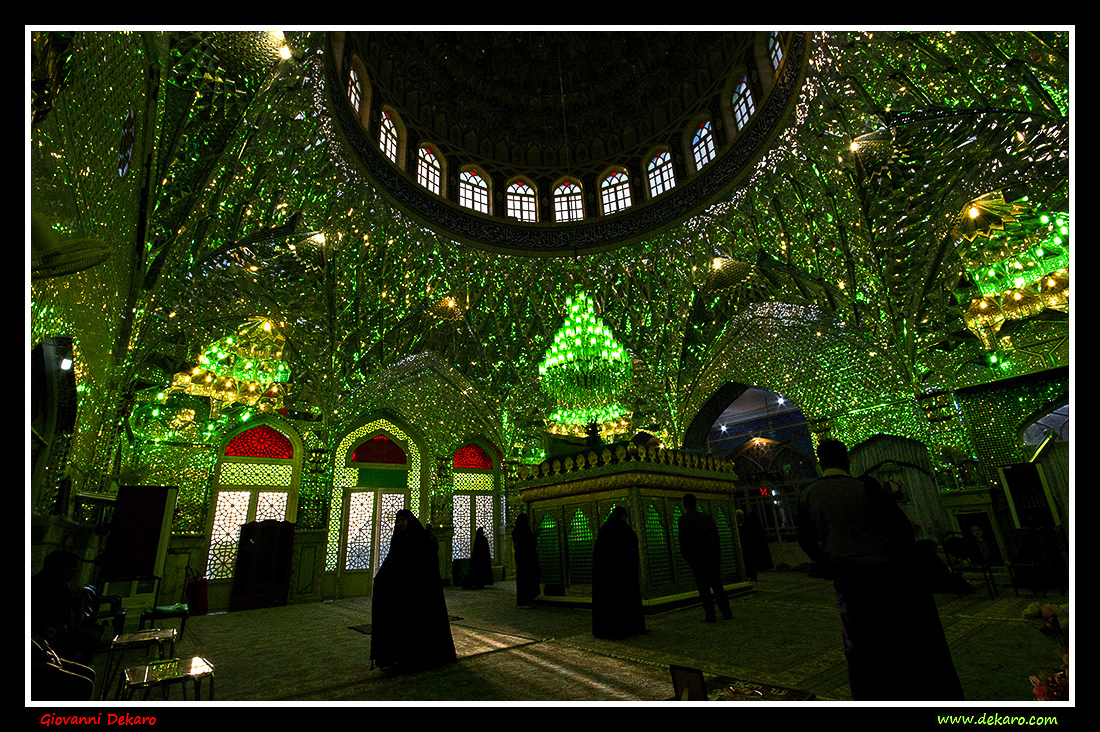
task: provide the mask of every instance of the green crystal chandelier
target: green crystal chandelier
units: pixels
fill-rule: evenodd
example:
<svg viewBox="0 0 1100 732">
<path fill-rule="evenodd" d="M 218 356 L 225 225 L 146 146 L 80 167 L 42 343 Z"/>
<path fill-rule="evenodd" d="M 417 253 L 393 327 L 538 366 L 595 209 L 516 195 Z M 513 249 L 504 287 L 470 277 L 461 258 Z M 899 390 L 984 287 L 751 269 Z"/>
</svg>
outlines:
<svg viewBox="0 0 1100 732">
<path fill-rule="evenodd" d="M 631 384 L 633 373 L 631 356 L 596 315 L 594 301 L 582 292 L 566 300 L 566 316 L 539 368 L 543 386 L 547 394 L 556 401 L 558 407 L 550 417 L 549 422 L 565 426 L 604 424 L 623 418 L 629 411 L 618 403 Z"/>
</svg>

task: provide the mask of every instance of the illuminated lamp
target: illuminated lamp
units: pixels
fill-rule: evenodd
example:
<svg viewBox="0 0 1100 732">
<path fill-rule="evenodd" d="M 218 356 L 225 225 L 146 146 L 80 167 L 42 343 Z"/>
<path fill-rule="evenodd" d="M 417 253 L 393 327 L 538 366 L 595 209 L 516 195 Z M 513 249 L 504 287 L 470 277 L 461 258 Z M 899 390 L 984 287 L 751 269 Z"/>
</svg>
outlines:
<svg viewBox="0 0 1100 732">
<path fill-rule="evenodd" d="M 1036 315 L 1042 312 L 1044 305 L 1042 299 L 1033 287 L 1021 287 L 1009 291 L 1001 299 L 1001 309 L 1006 319 L 1022 319 Z"/>
<path fill-rule="evenodd" d="M 558 410 L 550 417 L 550 421 L 568 425 L 584 425 L 592 423 L 607 423 L 621 418 L 628 411 L 617 402 L 632 385 L 632 357 L 596 315 L 594 303 L 584 292 L 566 300 L 566 319 L 555 335 L 551 345 L 538 369 L 544 390 L 558 404 Z"/>
<path fill-rule="evenodd" d="M 952 235 L 973 242 L 978 236 L 990 237 L 994 231 L 1004 231 L 1006 223 L 1014 222 L 1026 210 L 1025 206 L 1007 202 L 1002 191 L 993 191 L 977 198 L 964 205 L 952 224 Z"/>
<path fill-rule="evenodd" d="M 1068 271 L 1051 274 L 1042 278 L 1038 285 L 1038 293 L 1043 303 L 1044 307 L 1068 313 L 1069 303 L 1069 280 Z"/>
</svg>

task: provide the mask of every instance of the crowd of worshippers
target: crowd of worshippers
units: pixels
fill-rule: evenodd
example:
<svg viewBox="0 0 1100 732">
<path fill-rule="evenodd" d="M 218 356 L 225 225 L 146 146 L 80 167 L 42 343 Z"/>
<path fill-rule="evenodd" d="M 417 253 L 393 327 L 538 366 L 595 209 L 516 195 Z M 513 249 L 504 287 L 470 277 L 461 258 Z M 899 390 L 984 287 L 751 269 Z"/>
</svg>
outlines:
<svg viewBox="0 0 1100 732">
<path fill-rule="evenodd" d="M 842 627 L 842 643 L 854 700 L 962 700 L 963 694 L 932 595 L 938 573 L 928 568 L 937 562 L 914 539 L 913 527 L 885 488 L 869 476 L 850 476 L 846 445 L 824 439 L 817 450 L 822 475 L 803 490 L 799 498 L 799 543 L 815 565 L 815 575 L 833 580 Z M 399 512 L 392 547 L 376 579 L 373 603 L 372 663 L 383 667 L 420 668 L 456 660 L 438 566 L 437 546 L 410 511 Z M 592 635 L 602 639 L 621 639 L 647 632 L 640 581 L 640 546 L 625 506 L 614 506 L 594 543 L 591 608 Z M 679 549 L 692 573 L 706 624 L 734 617 L 721 575 L 721 539 L 714 519 L 699 510 L 695 495 L 686 494 L 677 526 Z M 537 543 L 526 513 L 518 517 L 512 537 L 516 567 L 517 606 L 530 607 L 540 591 Z M 767 543 L 755 518 L 737 511 L 746 575 L 754 581 L 759 570 L 772 568 Z M 479 529 L 465 586 L 476 589 L 492 582 L 488 545 Z"/>
<path fill-rule="evenodd" d="M 816 566 L 816 575 L 834 580 L 851 691 L 856 700 L 962 700 L 962 691 L 935 605 L 927 555 L 914 541 L 912 526 L 886 490 L 870 476 L 851 477 L 845 445 L 824 439 L 817 450 L 822 475 L 799 495 L 799 544 Z M 439 542 L 409 509 L 398 510 L 389 550 L 375 577 L 371 607 L 371 667 L 403 671 L 428 668 L 457 660 L 440 570 Z M 32 641 L 32 687 L 35 699 L 90 699 L 94 676 L 89 664 L 104 629 L 88 619 L 69 587 L 79 570 L 79 558 L 67 552 L 54 552 L 31 581 Z M 640 583 L 640 544 L 624 506 L 614 506 L 593 544 L 592 635 L 604 639 L 621 639 L 647 632 Z M 734 617 L 721 577 L 721 543 L 715 520 L 699 510 L 695 496 L 687 493 L 677 525 L 680 551 L 691 571 L 707 624 Z M 519 515 L 512 533 L 517 607 L 530 608 L 541 591 L 537 540 L 526 514 Z M 771 566 L 767 545 L 756 519 L 737 511 L 748 579 Z M 493 584 L 492 560 L 485 532 L 479 527 L 462 587 L 475 590 Z"/>
</svg>

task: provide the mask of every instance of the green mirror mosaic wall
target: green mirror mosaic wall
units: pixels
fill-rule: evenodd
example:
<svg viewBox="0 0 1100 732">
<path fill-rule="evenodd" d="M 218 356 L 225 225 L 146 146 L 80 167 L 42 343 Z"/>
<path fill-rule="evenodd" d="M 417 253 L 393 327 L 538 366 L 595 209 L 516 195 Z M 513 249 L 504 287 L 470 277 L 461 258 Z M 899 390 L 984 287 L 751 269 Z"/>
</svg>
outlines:
<svg viewBox="0 0 1100 732">
<path fill-rule="evenodd" d="M 177 531 L 202 533 L 216 458 L 230 433 L 261 417 L 242 401 L 211 409 L 210 398 L 165 390 L 212 347 L 258 316 L 279 323 L 286 346 L 263 365 L 279 388 L 277 419 L 300 436 L 306 451 L 297 516 L 302 528 L 329 529 L 331 492 L 343 483 L 336 444 L 369 414 L 394 414 L 419 433 L 432 506 L 449 483 L 433 465 L 476 436 L 499 445 L 507 461 L 541 461 L 544 431 L 556 405 L 541 384 L 538 368 L 566 317 L 567 298 L 582 290 L 632 366 L 632 383 L 620 401 L 631 417 L 623 431 L 645 430 L 675 448 L 701 405 L 728 380 L 769 389 L 795 401 L 813 423 L 852 444 L 882 432 L 921 440 L 942 465 L 953 454 L 991 464 L 1014 460 L 1016 422 L 1068 393 L 1070 208 L 1068 31 L 959 31 L 811 33 L 807 77 L 796 111 L 743 187 L 704 211 L 635 245 L 575 258 L 507 256 L 448 241 L 406 218 L 366 183 L 335 135 L 323 68 L 332 44 L 325 33 L 93 31 L 31 33 L 30 203 L 33 214 L 28 348 L 49 335 L 73 336 L 79 397 L 78 429 L 34 496 L 34 511 L 47 512 L 57 479 L 70 477 L 76 490 L 99 491 L 134 478 L 181 485 Z M 966 315 L 973 302 L 1000 296 L 1001 319 Z M 1013 287 L 1036 288 L 1027 308 L 1014 306 Z M 1042 217 L 1061 219 L 1057 243 Z M 1046 301 L 1040 287 L 1050 279 L 1060 283 Z M 1027 281 L 1008 277 L 1018 261 Z M 284 39 L 294 57 L 279 58 Z"/>
</svg>

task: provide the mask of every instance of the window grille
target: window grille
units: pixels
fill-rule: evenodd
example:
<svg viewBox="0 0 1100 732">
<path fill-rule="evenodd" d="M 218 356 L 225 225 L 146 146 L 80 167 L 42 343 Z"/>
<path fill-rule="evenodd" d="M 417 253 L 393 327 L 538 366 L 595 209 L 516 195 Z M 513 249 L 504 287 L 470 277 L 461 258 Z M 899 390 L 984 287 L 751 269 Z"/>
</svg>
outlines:
<svg viewBox="0 0 1100 732">
<path fill-rule="evenodd" d="M 783 55 L 782 47 L 779 40 L 779 36 L 777 31 L 772 31 L 769 35 L 768 45 L 770 58 L 774 69 L 777 71 L 782 61 Z"/>
<path fill-rule="evenodd" d="M 533 189 L 524 182 L 516 182 L 509 187 L 506 195 L 508 216 L 526 222 L 537 222 L 537 210 L 536 197 Z"/>
<path fill-rule="evenodd" d="M 352 68 L 349 74 L 348 93 L 349 99 L 353 108 L 357 114 L 361 114 L 361 107 L 362 97 L 360 83 L 356 71 Z"/>
<path fill-rule="evenodd" d="M 383 152 L 393 163 L 397 164 L 398 142 L 398 138 L 396 126 L 390 117 L 386 112 L 382 112 L 380 135 L 380 147 Z"/>
<path fill-rule="evenodd" d="M 418 156 L 418 183 L 433 193 L 439 196 L 441 189 L 441 166 L 435 155 L 426 147 L 421 147 Z"/>
<path fill-rule="evenodd" d="M 603 205 L 603 211 L 605 215 L 609 215 L 631 206 L 631 199 L 628 175 L 620 171 L 609 176 L 601 182 L 601 198 Z"/>
<path fill-rule="evenodd" d="M 345 566 L 347 570 L 362 570 L 371 568 L 371 555 L 373 532 L 374 500 L 375 494 L 371 491 L 356 491 L 349 495 L 348 526 Z"/>
<path fill-rule="evenodd" d="M 700 169 L 715 158 L 716 150 L 713 135 L 711 131 L 711 122 L 708 121 L 701 124 L 697 131 L 692 143 L 692 149 L 696 170 Z"/>
<path fill-rule="evenodd" d="M 648 167 L 650 191 L 650 196 L 656 196 L 676 186 L 671 156 L 668 152 L 664 152 L 652 158 Z"/>
<path fill-rule="evenodd" d="M 485 214 L 489 214 L 489 202 L 488 185 L 476 171 L 464 171 L 459 177 L 459 203 L 463 206 Z"/>
<path fill-rule="evenodd" d="M 226 447 L 225 455 L 232 457 L 275 458 L 282 459 L 293 459 L 293 448 L 288 438 L 268 425 L 260 425 L 235 436 Z"/>
<path fill-rule="evenodd" d="M 492 460 L 486 451 L 473 443 L 462 448 L 455 453 L 453 464 L 454 469 L 492 469 Z"/>
<path fill-rule="evenodd" d="M 559 222 L 578 221 L 583 219 L 583 206 L 582 195 L 580 187 L 573 183 L 564 183 L 555 190 L 554 197 L 555 220 Z"/>
<path fill-rule="evenodd" d="M 739 130 L 744 128 L 755 111 L 754 101 L 746 77 L 738 85 L 734 94 L 733 107 L 735 122 Z"/>
<path fill-rule="evenodd" d="M 216 500 L 214 520 L 207 566 L 207 579 L 230 579 L 233 575 L 241 525 L 246 523 L 252 491 L 219 491 Z"/>
</svg>

